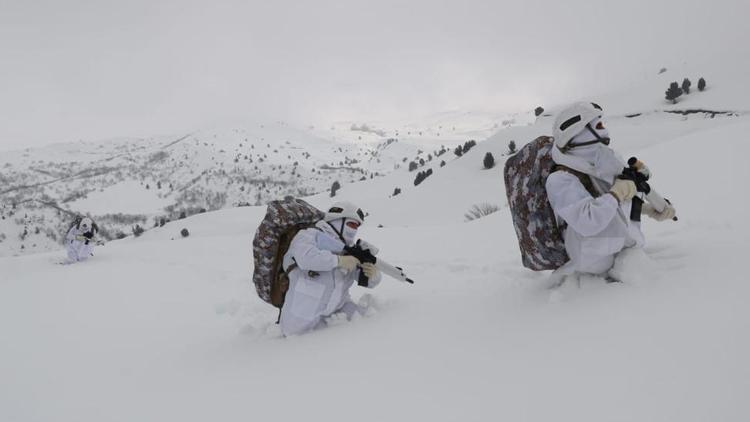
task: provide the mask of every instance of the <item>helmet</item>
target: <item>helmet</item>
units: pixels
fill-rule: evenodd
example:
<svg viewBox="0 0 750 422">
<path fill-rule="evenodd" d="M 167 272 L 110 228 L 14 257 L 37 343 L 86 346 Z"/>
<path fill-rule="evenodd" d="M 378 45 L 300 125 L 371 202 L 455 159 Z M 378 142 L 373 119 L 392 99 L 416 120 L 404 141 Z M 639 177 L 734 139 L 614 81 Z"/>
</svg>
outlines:
<svg viewBox="0 0 750 422">
<path fill-rule="evenodd" d="M 79 224 L 79 228 L 86 230 L 91 230 L 93 226 L 93 222 L 90 218 L 86 217 L 84 218 L 83 218 Z"/>
<path fill-rule="evenodd" d="M 336 202 L 329 208 L 324 217 L 324 221 L 329 222 L 337 219 L 344 218 L 355 220 L 360 224 L 364 223 L 365 214 L 359 207 L 349 202 Z"/>
<path fill-rule="evenodd" d="M 584 130 L 589 123 L 598 118 L 602 118 L 602 109 L 597 103 L 584 102 L 580 102 L 572 105 L 561 111 L 558 115 L 555 120 L 553 131 L 554 140 L 555 144 L 559 149 L 564 150 L 568 148 L 568 145 L 573 138 Z"/>
</svg>

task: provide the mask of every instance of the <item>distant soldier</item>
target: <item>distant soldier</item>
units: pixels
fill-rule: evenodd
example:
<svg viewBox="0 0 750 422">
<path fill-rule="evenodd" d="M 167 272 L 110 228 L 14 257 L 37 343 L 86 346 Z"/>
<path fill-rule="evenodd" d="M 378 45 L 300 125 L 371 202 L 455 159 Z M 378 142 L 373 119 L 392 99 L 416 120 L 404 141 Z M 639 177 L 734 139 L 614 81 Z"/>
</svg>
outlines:
<svg viewBox="0 0 750 422">
<path fill-rule="evenodd" d="M 86 217 L 82 218 L 78 217 L 70 228 L 65 238 L 65 243 L 68 257 L 62 264 L 70 264 L 85 260 L 92 256 L 93 246 L 96 241 L 95 236 L 98 232 L 98 228 L 91 218 Z"/>
</svg>

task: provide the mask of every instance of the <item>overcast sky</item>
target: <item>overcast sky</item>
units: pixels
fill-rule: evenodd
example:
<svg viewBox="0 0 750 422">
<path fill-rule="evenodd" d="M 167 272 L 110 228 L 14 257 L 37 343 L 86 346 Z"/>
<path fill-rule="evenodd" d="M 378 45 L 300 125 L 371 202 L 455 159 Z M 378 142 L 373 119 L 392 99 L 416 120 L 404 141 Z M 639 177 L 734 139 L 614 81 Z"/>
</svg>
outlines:
<svg viewBox="0 0 750 422">
<path fill-rule="evenodd" d="M 0 0 L 0 149 L 84 139 L 177 133 L 238 119 L 283 119 L 302 124 L 325 124 L 341 120 L 399 120 L 448 109 L 512 111 L 579 98 L 582 92 L 598 92 L 613 78 L 637 78 L 660 67 L 707 56 L 719 46 L 749 55 L 748 0 L 660 0 L 584 1 L 580 0 L 450 1 L 326 1 L 170 1 L 160 0 L 96 1 L 64 0 Z"/>
</svg>

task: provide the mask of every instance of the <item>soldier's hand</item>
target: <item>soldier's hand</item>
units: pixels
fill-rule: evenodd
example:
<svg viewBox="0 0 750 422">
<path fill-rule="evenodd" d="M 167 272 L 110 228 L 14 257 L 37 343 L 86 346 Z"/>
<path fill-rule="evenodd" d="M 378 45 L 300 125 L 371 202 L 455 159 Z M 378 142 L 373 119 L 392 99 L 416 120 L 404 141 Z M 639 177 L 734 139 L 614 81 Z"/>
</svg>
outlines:
<svg viewBox="0 0 750 422">
<path fill-rule="evenodd" d="M 350 255 L 344 255 L 338 257 L 338 267 L 346 272 L 350 272 L 354 270 L 361 263 L 358 259 Z"/>
</svg>

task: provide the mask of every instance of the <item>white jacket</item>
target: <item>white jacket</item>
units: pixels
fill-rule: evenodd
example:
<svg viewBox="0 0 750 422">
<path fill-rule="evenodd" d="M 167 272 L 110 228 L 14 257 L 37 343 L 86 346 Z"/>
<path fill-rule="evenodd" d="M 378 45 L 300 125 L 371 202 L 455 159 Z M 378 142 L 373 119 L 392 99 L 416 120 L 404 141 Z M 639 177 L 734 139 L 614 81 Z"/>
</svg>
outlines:
<svg viewBox="0 0 750 422">
<path fill-rule="evenodd" d="M 290 284 L 280 316 L 281 331 L 286 335 L 301 334 L 315 328 L 322 323 L 323 318 L 340 311 L 351 302 L 349 290 L 358 278 L 360 269 L 345 274 L 338 266 L 338 255 L 342 254 L 343 244 L 331 227 L 322 220 L 313 228 L 300 231 L 292 241 L 283 261 L 285 269 L 296 263 L 297 267 L 289 273 Z M 379 284 L 381 277 L 379 273 L 376 278 L 370 279 L 367 287 L 372 288 Z"/>
<path fill-rule="evenodd" d="M 596 146 L 588 149 L 581 148 L 579 154 L 585 157 L 589 155 L 588 163 L 597 168 L 595 172 L 576 162 L 576 158 L 553 152 L 553 157 L 556 162 L 589 174 L 594 186 L 601 196 L 594 198 L 575 175 L 564 171 L 553 172 L 546 180 L 546 189 L 549 201 L 558 219 L 568 223 L 563 235 L 566 250 L 570 258 L 569 262 L 554 272 L 558 274 L 571 274 L 575 272 L 598 274 L 606 273 L 614 264 L 615 255 L 626 247 L 643 246 L 644 240 L 639 223 L 630 220 L 631 201 L 620 204 L 613 195 L 607 193 L 614 181 L 614 176 L 625 167 L 624 162 L 615 155 L 599 149 L 605 146 Z"/>
<path fill-rule="evenodd" d="M 91 256 L 95 240 L 93 238 L 88 240 L 80 240 L 85 232 L 73 225 L 68 232 L 65 238 L 65 242 L 68 258 L 67 263 L 71 263 L 86 260 Z"/>
</svg>

